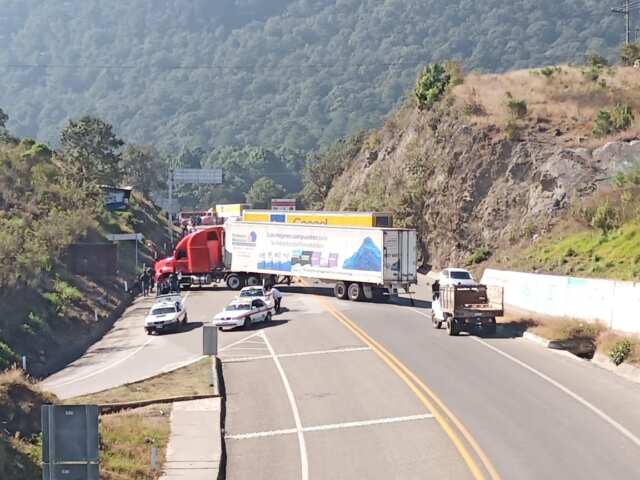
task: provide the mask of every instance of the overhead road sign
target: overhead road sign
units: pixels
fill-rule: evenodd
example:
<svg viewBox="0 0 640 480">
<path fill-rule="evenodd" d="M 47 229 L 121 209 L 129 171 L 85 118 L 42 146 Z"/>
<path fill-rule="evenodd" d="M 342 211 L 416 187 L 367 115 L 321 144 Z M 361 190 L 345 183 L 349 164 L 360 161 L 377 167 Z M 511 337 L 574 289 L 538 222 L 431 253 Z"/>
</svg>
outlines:
<svg viewBox="0 0 640 480">
<path fill-rule="evenodd" d="M 141 233 L 133 233 L 131 234 L 108 234 L 107 236 L 108 240 L 113 241 L 130 241 L 134 240 L 141 241 L 143 240 L 143 234 Z"/>
<path fill-rule="evenodd" d="M 181 168 L 174 170 L 174 179 L 175 183 L 190 184 L 222 184 L 222 169 L 187 169 Z"/>
</svg>

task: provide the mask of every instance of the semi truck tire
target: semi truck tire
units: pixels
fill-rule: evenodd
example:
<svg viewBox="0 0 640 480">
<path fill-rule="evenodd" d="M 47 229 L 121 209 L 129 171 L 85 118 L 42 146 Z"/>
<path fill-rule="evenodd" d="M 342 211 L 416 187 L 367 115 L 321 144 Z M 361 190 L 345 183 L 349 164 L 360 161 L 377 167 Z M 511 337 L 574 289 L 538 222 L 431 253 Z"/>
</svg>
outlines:
<svg viewBox="0 0 640 480">
<path fill-rule="evenodd" d="M 347 288 L 344 282 L 340 281 L 335 283 L 334 290 L 334 294 L 336 298 L 341 299 L 341 300 L 346 298 L 347 296 Z"/>
<path fill-rule="evenodd" d="M 261 285 L 261 280 L 259 276 L 253 275 L 249 275 L 246 279 L 246 285 L 249 286 L 256 286 Z"/>
<path fill-rule="evenodd" d="M 436 329 L 440 329 L 442 325 L 442 321 L 438 320 L 435 316 L 435 315 L 432 311 L 431 315 L 432 323 L 434 328 Z"/>
<path fill-rule="evenodd" d="M 450 337 L 451 336 L 457 336 L 459 333 L 459 328 L 457 322 L 453 317 L 449 317 L 447 320 L 447 331 Z"/>
<path fill-rule="evenodd" d="M 485 327 L 485 333 L 486 333 L 490 335 L 495 335 L 497 331 L 497 328 L 495 318 L 492 318 L 490 323 L 488 323 Z"/>
<path fill-rule="evenodd" d="M 229 289 L 234 290 L 239 290 L 242 288 L 243 284 L 243 279 L 237 274 L 231 274 L 227 276 L 226 280 L 226 284 Z"/>
<path fill-rule="evenodd" d="M 353 301 L 358 301 L 362 300 L 363 296 L 363 289 L 361 284 L 357 283 L 353 283 L 349 284 L 348 291 L 348 298 Z"/>
</svg>

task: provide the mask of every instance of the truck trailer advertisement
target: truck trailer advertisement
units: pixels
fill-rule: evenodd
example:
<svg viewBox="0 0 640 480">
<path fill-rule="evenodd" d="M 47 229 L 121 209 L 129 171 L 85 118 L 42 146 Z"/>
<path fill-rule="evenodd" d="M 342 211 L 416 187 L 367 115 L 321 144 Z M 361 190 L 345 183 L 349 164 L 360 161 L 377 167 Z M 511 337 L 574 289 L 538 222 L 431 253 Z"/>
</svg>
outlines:
<svg viewBox="0 0 640 480">
<path fill-rule="evenodd" d="M 368 282 L 381 285 L 384 281 L 383 275 L 388 268 L 383 268 L 383 253 L 384 231 L 379 229 L 337 228 L 328 228 L 320 229 L 309 226 L 236 223 L 227 232 L 227 247 L 231 254 L 231 270 L 236 271 L 244 271 L 310 277 L 322 279 Z M 387 259 L 385 267 L 395 264 Z"/>
</svg>

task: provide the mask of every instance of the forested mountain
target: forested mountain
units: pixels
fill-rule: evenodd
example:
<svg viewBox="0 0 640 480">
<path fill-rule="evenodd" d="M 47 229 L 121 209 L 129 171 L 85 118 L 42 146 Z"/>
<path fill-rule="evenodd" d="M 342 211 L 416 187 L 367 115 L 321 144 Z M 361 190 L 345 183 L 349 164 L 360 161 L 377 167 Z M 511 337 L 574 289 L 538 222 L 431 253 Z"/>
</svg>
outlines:
<svg viewBox="0 0 640 480">
<path fill-rule="evenodd" d="M 167 151 L 179 152 L 182 146 L 210 148 L 226 145 L 275 145 L 307 150 L 363 128 L 374 126 L 400 101 L 415 80 L 419 67 L 433 60 L 461 59 L 467 70 L 497 71 L 580 60 L 588 49 L 597 49 L 609 57 L 623 38 L 622 19 L 608 10 L 617 3 L 594 0 L 481 0 L 108 0 L 0 0 L 0 70 L 2 77 L 0 104 L 11 117 L 9 128 L 17 134 L 52 140 L 68 118 L 88 114 L 97 115 L 113 124 L 117 132 L 137 143 L 152 143 Z"/>
</svg>

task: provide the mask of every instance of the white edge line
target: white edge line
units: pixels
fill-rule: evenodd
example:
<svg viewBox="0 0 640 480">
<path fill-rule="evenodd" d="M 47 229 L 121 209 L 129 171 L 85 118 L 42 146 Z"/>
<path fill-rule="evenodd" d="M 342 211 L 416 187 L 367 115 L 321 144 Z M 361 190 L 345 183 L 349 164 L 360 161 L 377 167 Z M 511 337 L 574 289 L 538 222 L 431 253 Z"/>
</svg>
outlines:
<svg viewBox="0 0 640 480">
<path fill-rule="evenodd" d="M 640 439 L 630 431 L 598 408 L 579 395 L 550 377 L 520 360 L 477 337 L 471 336 L 472 339 L 522 367 L 554 386 L 594 413 L 628 439 L 637 446 L 640 447 Z M 428 316 L 416 309 L 410 308 L 415 312 L 424 316 Z"/>
<path fill-rule="evenodd" d="M 146 342 L 124 357 L 116 361 L 98 369 L 88 374 L 77 377 L 73 377 L 69 379 L 51 383 L 46 383 L 46 381 L 41 384 L 46 389 L 53 387 L 58 387 L 67 385 L 81 381 L 92 377 L 96 375 L 112 368 L 122 363 L 135 355 L 149 344 L 153 339 L 149 338 Z"/>
<path fill-rule="evenodd" d="M 309 469 L 306 445 L 300 417 L 296 401 L 289 383 L 281 364 L 274 351 L 264 331 L 260 331 L 261 335 L 264 340 L 278 370 L 284 385 L 292 411 L 296 428 L 300 452 L 301 462 L 301 480 L 309 480 Z"/>
<path fill-rule="evenodd" d="M 563 392 L 594 413 L 640 448 L 640 439 L 627 429 L 598 408 L 579 395 L 550 377 L 532 367 L 520 360 L 484 341 L 476 337 L 470 337 L 481 344 L 522 367 L 546 381 Z"/>
<path fill-rule="evenodd" d="M 419 414 L 410 416 L 398 417 L 394 417 L 370 420 L 349 422 L 306 427 L 302 429 L 305 432 L 312 432 L 332 430 L 387 424 L 413 421 L 418 420 L 434 418 L 432 414 Z M 296 433 L 297 429 L 286 429 L 260 432 L 232 435 L 227 436 L 224 438 L 237 440 L 259 438 Z"/>
<path fill-rule="evenodd" d="M 43 388 L 47 388 L 63 386 L 78 382 L 79 381 L 85 380 L 114 367 L 127 360 L 136 354 L 145 347 L 152 341 L 152 338 L 148 338 L 146 342 L 128 355 L 116 361 L 91 372 L 91 373 L 86 374 L 59 381 L 55 381 L 51 383 L 47 383 L 45 379 L 41 384 Z M 186 304 L 188 298 L 191 292 L 187 292 L 182 301 L 183 305 Z M 111 332 L 121 319 L 114 323 L 110 330 Z M 131 307 L 135 306 L 135 303 L 131 305 Z M 87 354 L 91 353 L 89 350 Z"/>
</svg>

